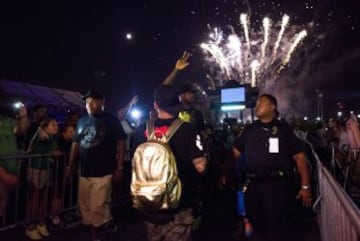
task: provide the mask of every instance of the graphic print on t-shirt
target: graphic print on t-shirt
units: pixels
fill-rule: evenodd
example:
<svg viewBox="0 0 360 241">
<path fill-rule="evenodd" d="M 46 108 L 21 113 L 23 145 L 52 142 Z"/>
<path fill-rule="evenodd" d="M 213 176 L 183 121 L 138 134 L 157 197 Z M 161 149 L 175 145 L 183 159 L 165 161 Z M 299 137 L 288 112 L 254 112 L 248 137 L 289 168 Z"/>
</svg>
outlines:
<svg viewBox="0 0 360 241">
<path fill-rule="evenodd" d="M 160 127 L 154 127 L 154 130 L 156 138 L 162 138 L 163 134 L 164 136 L 167 131 L 168 131 L 169 127 L 170 126 L 162 126 Z M 147 131 L 145 130 L 144 134 L 146 138 L 148 138 Z"/>
<path fill-rule="evenodd" d="M 196 137 L 196 147 L 201 151 L 203 151 L 203 147 L 200 135 L 197 134 Z"/>
<path fill-rule="evenodd" d="M 80 146 L 84 148 L 92 148 L 97 146 L 102 142 L 103 142 L 105 134 L 105 126 L 100 122 L 93 119 L 89 119 L 84 125 L 81 135 L 82 135 L 82 137 L 80 142 Z"/>
</svg>

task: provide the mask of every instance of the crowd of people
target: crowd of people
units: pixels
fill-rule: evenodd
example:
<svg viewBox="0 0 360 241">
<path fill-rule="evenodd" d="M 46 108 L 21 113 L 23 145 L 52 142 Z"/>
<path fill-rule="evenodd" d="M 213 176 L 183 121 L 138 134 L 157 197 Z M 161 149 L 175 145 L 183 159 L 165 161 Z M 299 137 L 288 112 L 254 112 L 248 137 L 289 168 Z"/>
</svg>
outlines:
<svg viewBox="0 0 360 241">
<path fill-rule="evenodd" d="M 228 189 L 234 196 L 239 195 L 228 206 L 237 206 L 227 218 L 232 220 L 227 224 L 240 224 L 242 231 L 238 236 L 238 240 L 288 240 L 293 217 L 292 206 L 297 198 L 306 209 L 313 204 L 312 174 L 305 143 L 311 143 L 324 161 L 331 160 L 329 147 L 336 146 L 340 151 L 345 152 L 350 149 L 360 149 L 360 136 L 357 118 L 351 117 L 345 124 L 334 118 L 328 125 L 319 122 L 316 128 L 303 127 L 300 122 L 293 120 L 289 123 L 280 119 L 277 107 L 278 100 L 272 95 L 265 93 L 259 96 L 255 108 L 256 121 L 245 125 L 238 123 L 230 125 L 225 124 L 219 128 L 204 120 L 202 113 L 196 108 L 195 91 L 189 83 L 176 88 L 174 84 L 177 74 L 188 67 L 190 54 L 185 52 L 177 62 L 174 69 L 164 81 L 155 89 L 153 110 L 149 118 L 153 120 L 155 132 L 165 134 L 175 120 L 180 119 L 183 123 L 170 140 L 169 144 L 174 155 L 182 189 L 180 203 L 175 209 L 156 211 L 138 210 L 146 225 L 148 240 L 154 241 L 169 240 L 191 240 L 192 232 L 210 222 L 215 218 L 213 207 L 215 198 L 221 190 Z M 59 125 L 56 119 L 48 116 L 45 105 L 35 106 L 30 116 L 25 105 L 21 107 L 15 120 L 11 118 L 0 115 L 0 147 L 0 220 L 9 204 L 7 194 L 10 189 L 18 184 L 22 177 L 19 172 L 19 159 L 5 158 L 9 156 L 31 155 L 31 158 L 25 158 L 27 187 L 26 210 L 26 224 L 25 235 L 32 240 L 38 240 L 50 235 L 48 217 L 52 225 L 60 225 L 65 196 L 70 195 L 66 185 L 77 184 L 77 202 L 83 224 L 90 227 L 93 241 L 100 240 L 105 232 L 115 232 L 119 229 L 111 213 L 112 183 L 126 180 L 125 159 L 130 160 L 131 154 L 138 146 L 147 141 L 149 134 L 146 123 L 141 123 L 135 128 L 128 123 L 126 118 L 132 106 L 137 103 L 138 97 L 134 96 L 126 106 L 118 111 L 116 116 L 105 111 L 105 97 L 98 91 L 90 90 L 82 97 L 85 102 L 86 114 L 72 113 Z M 244 222 L 251 225 L 251 231 L 245 232 Z"/>
<path fill-rule="evenodd" d="M 7 199 L 8 187 L 18 186 L 23 187 L 19 184 L 19 180 L 25 179 L 27 184 L 25 190 L 22 187 L 21 191 L 26 193 L 26 204 L 21 203 L 26 209 L 25 214 L 27 222 L 25 234 L 30 238 L 35 240 L 50 234 L 47 226 L 46 219 L 49 212 L 55 224 L 59 224 L 59 216 L 62 209 L 62 193 L 63 189 L 62 185 L 63 171 L 65 164 L 65 160 L 64 155 L 69 152 L 78 116 L 76 113 L 69 113 L 68 117 L 60 127 L 56 119 L 48 116 L 46 105 L 40 105 L 33 107 L 31 116 L 27 109 L 24 105 L 20 107 L 16 120 L 9 118 L 9 124 L 6 126 L 1 125 L 2 141 L 1 154 L 2 158 L 0 168 L 2 168 L 1 183 L 4 187 L 0 196 L 2 201 L 1 210 L 1 214 L 4 214 L 5 208 L 10 208 L 9 204 L 6 205 L 6 199 L 8 202 L 13 199 Z M 20 157 L 28 154 L 32 158 L 24 158 L 21 162 Z M 52 186 L 50 193 L 49 188 L 50 182 Z M 5 117 L 1 117 L 2 124 Z M 46 204 L 51 201 L 51 205 Z M 50 206 L 49 210 L 46 208 Z"/>
</svg>

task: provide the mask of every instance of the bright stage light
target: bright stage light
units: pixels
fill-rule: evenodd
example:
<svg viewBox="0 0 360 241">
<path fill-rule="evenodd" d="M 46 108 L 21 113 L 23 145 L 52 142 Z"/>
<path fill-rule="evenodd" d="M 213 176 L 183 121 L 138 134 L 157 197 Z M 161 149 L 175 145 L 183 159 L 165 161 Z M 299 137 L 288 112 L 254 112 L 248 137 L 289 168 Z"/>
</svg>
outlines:
<svg viewBox="0 0 360 241">
<path fill-rule="evenodd" d="M 137 109 L 132 109 L 134 110 L 131 110 L 130 116 L 134 119 L 138 120 L 142 117 L 142 113 L 141 111 Z"/>
</svg>

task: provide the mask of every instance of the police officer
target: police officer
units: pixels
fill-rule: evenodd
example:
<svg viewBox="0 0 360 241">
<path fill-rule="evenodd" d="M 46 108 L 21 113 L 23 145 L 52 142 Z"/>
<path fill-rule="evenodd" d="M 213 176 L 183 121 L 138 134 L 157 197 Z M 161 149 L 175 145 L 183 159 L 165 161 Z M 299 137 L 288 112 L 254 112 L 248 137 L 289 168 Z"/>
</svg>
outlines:
<svg viewBox="0 0 360 241">
<path fill-rule="evenodd" d="M 274 96 L 267 94 L 263 94 L 258 98 L 255 109 L 255 113 L 259 120 L 246 127 L 240 137 L 235 141 L 233 150 L 234 158 L 245 157 L 244 167 L 247 186 L 245 194 L 245 201 L 246 213 L 254 230 L 251 240 L 273 241 L 288 240 L 285 235 L 289 232 L 290 224 L 290 211 L 292 202 L 296 195 L 293 191 L 294 178 L 299 174 L 301 186 L 298 189 L 297 198 L 302 200 L 302 204 L 306 207 L 311 206 L 312 199 L 310 187 L 310 173 L 307 161 L 302 144 L 296 137 L 290 126 L 283 122 L 278 120 L 277 101 Z"/>
</svg>

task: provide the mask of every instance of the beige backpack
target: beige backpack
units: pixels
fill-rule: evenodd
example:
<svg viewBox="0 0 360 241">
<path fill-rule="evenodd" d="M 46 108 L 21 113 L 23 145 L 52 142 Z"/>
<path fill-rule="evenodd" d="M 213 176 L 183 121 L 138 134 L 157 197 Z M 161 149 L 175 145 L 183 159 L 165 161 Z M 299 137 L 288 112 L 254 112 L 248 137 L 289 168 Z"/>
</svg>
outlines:
<svg viewBox="0 0 360 241">
<path fill-rule="evenodd" d="M 151 211 L 172 209 L 178 207 L 180 201 L 182 188 L 178 173 L 175 157 L 170 147 L 169 142 L 171 138 L 179 127 L 184 123 L 180 119 L 175 119 L 170 126 L 168 130 L 165 134 L 161 134 L 161 138 L 158 138 L 154 130 L 154 121 L 152 120 L 147 121 L 147 129 L 148 137 L 147 141 L 141 144 L 136 149 L 132 161 L 132 177 L 130 186 L 133 203 L 134 208 L 142 210 L 151 210 Z"/>
</svg>

